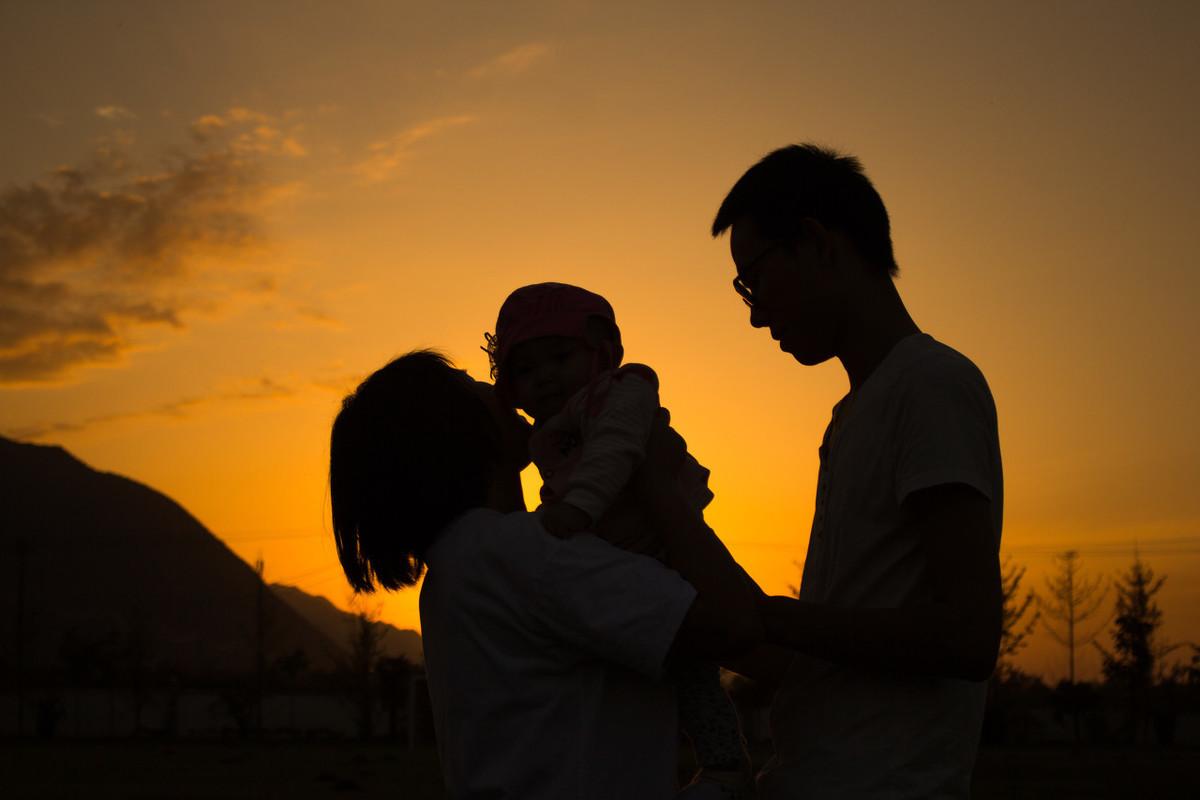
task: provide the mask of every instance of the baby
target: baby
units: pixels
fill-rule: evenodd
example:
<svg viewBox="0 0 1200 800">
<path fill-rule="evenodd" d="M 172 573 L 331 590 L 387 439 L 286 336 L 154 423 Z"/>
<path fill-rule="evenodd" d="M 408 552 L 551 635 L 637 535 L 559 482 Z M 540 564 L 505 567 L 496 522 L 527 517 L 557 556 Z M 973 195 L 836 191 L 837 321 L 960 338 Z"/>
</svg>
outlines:
<svg viewBox="0 0 1200 800">
<path fill-rule="evenodd" d="M 642 459 L 659 406 L 657 375 L 647 365 L 622 363 L 623 349 L 612 306 L 602 297 L 578 287 L 557 283 L 542 283 L 519 288 L 506 299 L 499 312 L 495 334 L 485 334 L 496 392 L 501 401 L 528 414 L 535 422 L 529 450 L 543 480 L 540 510 L 543 526 L 558 537 L 588 530 L 622 549 L 663 558 L 657 536 L 625 486 Z M 688 796 L 739 798 L 751 796 L 750 767 L 735 712 L 720 685 L 718 667 L 709 663 L 686 663 L 673 670 L 678 689 L 681 725 L 688 735 L 701 768 Z M 707 488 L 708 471 L 688 454 L 679 473 L 680 486 L 699 515 L 714 495 Z"/>
</svg>

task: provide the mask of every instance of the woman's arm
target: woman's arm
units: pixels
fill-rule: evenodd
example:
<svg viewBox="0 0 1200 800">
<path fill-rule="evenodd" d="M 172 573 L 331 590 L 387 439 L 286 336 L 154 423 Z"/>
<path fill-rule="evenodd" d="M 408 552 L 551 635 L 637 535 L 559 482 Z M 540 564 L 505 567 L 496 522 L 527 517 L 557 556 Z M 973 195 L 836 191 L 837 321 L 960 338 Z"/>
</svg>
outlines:
<svg viewBox="0 0 1200 800">
<path fill-rule="evenodd" d="M 763 641 L 764 631 L 758 608 L 760 593 L 715 534 L 683 496 L 675 479 L 686 448 L 682 438 L 668 426 L 669 416 L 662 410 L 658 415 L 648 443 L 646 457 L 632 483 L 661 537 L 669 565 L 678 571 L 697 591 L 697 596 L 680 629 L 671 650 L 672 655 L 696 656 L 718 660 L 751 651 Z"/>
</svg>

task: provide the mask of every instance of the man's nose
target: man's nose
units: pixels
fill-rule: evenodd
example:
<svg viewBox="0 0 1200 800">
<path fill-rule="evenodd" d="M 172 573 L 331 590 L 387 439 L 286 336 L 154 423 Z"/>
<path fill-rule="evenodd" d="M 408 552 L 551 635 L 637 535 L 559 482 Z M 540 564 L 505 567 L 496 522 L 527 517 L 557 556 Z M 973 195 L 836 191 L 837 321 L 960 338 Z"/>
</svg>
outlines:
<svg viewBox="0 0 1200 800">
<path fill-rule="evenodd" d="M 758 306 L 750 306 L 750 324 L 755 328 L 760 328 L 767 327 L 769 323 L 768 316 L 765 310 Z"/>
</svg>

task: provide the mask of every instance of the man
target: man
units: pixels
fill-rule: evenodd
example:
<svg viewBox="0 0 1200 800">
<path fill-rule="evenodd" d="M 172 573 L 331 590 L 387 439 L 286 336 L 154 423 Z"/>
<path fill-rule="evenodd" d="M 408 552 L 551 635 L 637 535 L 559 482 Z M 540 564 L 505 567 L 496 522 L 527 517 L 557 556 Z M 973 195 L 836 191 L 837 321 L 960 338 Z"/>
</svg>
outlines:
<svg viewBox="0 0 1200 800">
<path fill-rule="evenodd" d="M 747 651 L 762 641 L 756 593 L 722 545 L 688 505 L 675 479 L 686 449 L 661 414 L 632 485 L 661 529 L 663 545 L 678 573 L 648 557 L 619 550 L 589 533 L 562 540 L 546 534 L 536 514 L 525 511 L 519 473 L 528 463 L 528 423 L 498 402 L 490 385 L 474 381 L 433 352 L 413 352 L 395 360 L 367 378 L 345 401 L 333 425 L 330 453 L 330 490 L 336 548 L 348 581 L 358 591 L 411 586 L 425 573 L 420 599 L 423 642 L 438 748 L 448 795 L 454 798 L 596 798 L 667 799 L 675 793 L 678 744 L 674 691 L 662 678 L 665 665 L 677 657 L 721 658 Z"/>
<path fill-rule="evenodd" d="M 995 407 L 983 376 L 968 359 L 919 330 L 892 283 L 896 272 L 886 208 L 856 159 L 812 145 L 797 145 L 774 151 L 744 174 L 724 199 L 711 229 L 715 237 L 729 230 L 735 288 L 749 308 L 751 326 L 768 329 L 780 348 L 806 366 L 838 358 L 849 377 L 850 392 L 836 405 L 822 444 L 815 511 L 799 596 L 763 598 L 760 609 L 769 645 L 731 667 L 779 686 L 770 713 L 775 754 L 759 779 L 765 798 L 966 798 L 979 735 L 987 680 L 993 669 L 999 641 L 1001 600 L 998 554 L 1001 530 L 1003 486 Z"/>
</svg>

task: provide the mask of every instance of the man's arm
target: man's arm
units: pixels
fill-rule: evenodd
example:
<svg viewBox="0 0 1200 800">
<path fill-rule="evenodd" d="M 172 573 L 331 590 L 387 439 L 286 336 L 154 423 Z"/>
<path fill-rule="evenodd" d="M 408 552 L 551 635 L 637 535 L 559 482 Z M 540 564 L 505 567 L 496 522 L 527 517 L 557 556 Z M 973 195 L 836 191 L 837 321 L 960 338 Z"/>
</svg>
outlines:
<svg viewBox="0 0 1200 800">
<path fill-rule="evenodd" d="M 981 681 L 987 679 L 994 669 L 999 644 L 1002 601 L 999 566 L 989 500 L 978 491 L 962 484 L 947 484 L 912 492 L 902 504 L 903 526 L 912 526 L 926 553 L 929 601 L 895 609 L 843 608 L 808 603 L 789 597 L 762 597 L 761 610 L 768 643 L 826 660 L 878 669 Z"/>
<path fill-rule="evenodd" d="M 668 414 L 663 410 L 657 419 L 648 444 L 646 458 L 634 477 L 633 488 L 637 491 L 661 537 L 669 565 L 678 571 L 698 592 L 675 638 L 667 659 L 680 656 L 719 659 L 747 652 L 762 643 L 764 631 L 759 612 L 760 592 L 697 512 L 686 501 L 675 478 L 686 449 L 683 439 L 668 426 Z"/>
<path fill-rule="evenodd" d="M 733 656 L 720 659 L 720 665 L 726 669 L 750 679 L 764 688 L 767 692 L 773 692 L 781 683 L 795 655 L 794 651 L 764 642 L 751 650 Z M 743 580 L 749 583 L 756 598 L 764 598 L 765 594 L 749 574 L 742 570 Z"/>
<path fill-rule="evenodd" d="M 769 644 L 762 644 L 750 651 L 730 658 L 725 658 L 720 661 L 721 666 L 730 671 L 746 677 L 765 688 L 768 692 L 773 691 L 779 687 L 795 655 L 793 651 Z"/>
</svg>

